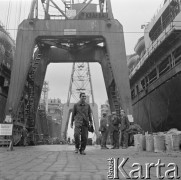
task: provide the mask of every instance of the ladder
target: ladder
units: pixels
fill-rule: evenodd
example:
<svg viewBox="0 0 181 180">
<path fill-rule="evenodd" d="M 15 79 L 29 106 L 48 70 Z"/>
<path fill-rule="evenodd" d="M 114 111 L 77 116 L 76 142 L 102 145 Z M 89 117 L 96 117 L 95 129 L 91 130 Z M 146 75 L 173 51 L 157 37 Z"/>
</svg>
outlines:
<svg viewBox="0 0 181 180">
<path fill-rule="evenodd" d="M 115 110 L 118 117 L 120 116 L 120 109 L 121 107 L 120 102 L 120 98 L 118 90 L 116 86 L 116 84 L 114 80 L 113 79 L 113 83 L 112 81 L 110 89 L 111 93 L 111 97 L 114 108 L 113 109 Z M 108 65 L 112 74 L 113 78 L 114 79 L 113 71 L 111 66 L 108 54 L 107 53 L 106 58 L 108 61 Z"/>
<path fill-rule="evenodd" d="M 33 60 L 29 71 L 27 77 L 23 92 L 18 106 L 17 115 L 15 116 L 15 120 L 14 125 L 18 127 L 20 126 L 21 127 L 25 125 L 33 129 L 35 126 L 35 115 L 34 96 L 34 76 L 37 69 L 40 61 L 41 59 L 41 55 L 40 53 L 36 53 L 35 56 L 34 60 Z M 15 127 L 13 135 L 14 139 L 14 145 L 16 145 L 21 139 L 21 135 L 19 131 Z"/>
<path fill-rule="evenodd" d="M 35 54 L 34 60 L 32 62 L 27 78 L 26 88 L 25 90 L 27 95 L 26 99 L 24 96 L 23 98 L 26 102 L 24 104 L 24 108 L 22 109 L 24 116 L 24 123 L 27 127 L 28 126 L 30 133 L 35 127 L 35 117 L 36 119 L 35 103 L 34 99 L 35 95 L 35 85 L 34 80 L 35 82 L 35 78 L 34 76 L 37 69 L 39 65 L 41 58 L 42 55 L 38 52 Z M 30 141 L 31 141 L 33 137 L 34 136 L 30 137 Z"/>
<path fill-rule="evenodd" d="M 39 63 L 41 59 L 41 55 L 40 53 L 36 53 L 35 56 L 34 60 L 31 65 L 30 72 L 28 74 L 28 102 L 25 108 L 25 117 L 27 117 L 27 121 L 28 125 L 30 128 L 34 128 L 35 124 L 35 113 L 34 96 L 34 85 L 35 87 L 34 80 L 35 80 L 34 77 L 36 71 L 38 67 Z"/>
<path fill-rule="evenodd" d="M 113 103 L 117 116 L 120 116 L 120 107 L 121 109 L 120 102 L 120 98 L 117 90 L 116 85 L 115 85 L 111 87 L 111 94 Z"/>
</svg>

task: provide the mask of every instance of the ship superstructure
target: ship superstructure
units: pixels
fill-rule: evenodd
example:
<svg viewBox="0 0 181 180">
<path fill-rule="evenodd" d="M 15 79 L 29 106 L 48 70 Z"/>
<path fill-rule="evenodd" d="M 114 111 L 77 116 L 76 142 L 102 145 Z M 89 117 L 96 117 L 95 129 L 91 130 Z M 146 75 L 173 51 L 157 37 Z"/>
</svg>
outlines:
<svg viewBox="0 0 181 180">
<path fill-rule="evenodd" d="M 2 123 L 4 119 L 5 113 L 5 108 L 8 92 L 10 81 L 11 69 L 13 61 L 13 58 L 15 50 L 15 43 L 13 39 L 11 38 L 9 34 L 5 29 L 2 23 L 0 21 L 0 123 Z"/>
<path fill-rule="evenodd" d="M 180 109 L 181 105 L 181 74 L 180 76 L 181 68 L 181 2 L 178 0 L 166 0 L 159 11 L 153 18 L 150 23 L 145 26 L 144 36 L 139 39 L 135 47 L 135 54 L 128 56 L 128 66 L 130 70 L 129 79 L 130 77 L 131 93 L 134 118 L 135 122 L 141 125 L 144 130 L 152 132 L 169 130 L 171 128 L 176 128 L 181 130 L 181 113 Z"/>
</svg>

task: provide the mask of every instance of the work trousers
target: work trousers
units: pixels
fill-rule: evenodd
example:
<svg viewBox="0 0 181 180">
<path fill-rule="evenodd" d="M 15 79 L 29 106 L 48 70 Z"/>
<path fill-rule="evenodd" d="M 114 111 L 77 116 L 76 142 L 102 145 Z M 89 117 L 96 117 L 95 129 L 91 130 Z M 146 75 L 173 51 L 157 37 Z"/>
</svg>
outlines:
<svg viewBox="0 0 181 180">
<path fill-rule="evenodd" d="M 106 131 L 101 131 L 101 147 L 106 147 L 106 145 L 108 134 L 108 130 L 104 130 Z"/>
<path fill-rule="evenodd" d="M 74 131 L 75 147 L 81 150 L 81 151 L 85 150 L 87 144 L 88 134 L 88 127 L 83 125 L 76 125 Z"/>
<path fill-rule="evenodd" d="M 110 142 L 112 146 L 114 146 L 113 133 L 113 131 L 111 131 L 110 134 Z"/>
<path fill-rule="evenodd" d="M 123 146 L 128 147 L 128 144 L 129 136 L 128 132 L 124 131 L 120 132 L 122 133 L 123 142 L 122 140 L 123 143 Z"/>
<path fill-rule="evenodd" d="M 22 137 L 23 146 L 26 146 L 27 144 L 27 137 Z"/>
<path fill-rule="evenodd" d="M 120 130 L 119 132 L 119 146 L 122 146 L 123 144 L 122 132 Z"/>
<path fill-rule="evenodd" d="M 116 130 L 114 130 L 113 133 L 113 146 L 115 147 L 119 147 L 119 132 Z"/>
</svg>

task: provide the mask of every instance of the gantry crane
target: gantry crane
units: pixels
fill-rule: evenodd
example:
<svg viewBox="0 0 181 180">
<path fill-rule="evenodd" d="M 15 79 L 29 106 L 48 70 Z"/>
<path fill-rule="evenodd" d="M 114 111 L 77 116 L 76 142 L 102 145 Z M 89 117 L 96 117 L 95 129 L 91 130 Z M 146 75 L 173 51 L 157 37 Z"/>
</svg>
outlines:
<svg viewBox="0 0 181 180">
<path fill-rule="evenodd" d="M 21 126 L 25 124 L 31 128 L 34 128 L 36 119 L 36 114 L 40 97 L 47 66 L 49 63 L 88 62 L 97 62 L 101 65 L 111 110 L 119 112 L 120 107 L 124 109 L 128 115 L 132 114 L 131 100 L 125 46 L 123 28 L 122 26 L 113 16 L 110 0 L 95 0 L 98 4 L 92 3 L 92 0 L 86 0 L 76 3 L 76 0 L 68 1 L 64 0 L 56 2 L 53 0 L 32 0 L 29 16 L 19 25 L 17 34 L 15 58 L 13 64 L 11 76 L 11 82 L 6 107 L 6 114 L 9 114 L 8 109 L 13 108 L 12 115 L 15 126 Z M 56 14 L 51 13 L 52 8 L 57 10 Z M 42 9 L 44 13 L 42 19 Z M 60 6 L 57 2 L 62 3 Z"/>
</svg>

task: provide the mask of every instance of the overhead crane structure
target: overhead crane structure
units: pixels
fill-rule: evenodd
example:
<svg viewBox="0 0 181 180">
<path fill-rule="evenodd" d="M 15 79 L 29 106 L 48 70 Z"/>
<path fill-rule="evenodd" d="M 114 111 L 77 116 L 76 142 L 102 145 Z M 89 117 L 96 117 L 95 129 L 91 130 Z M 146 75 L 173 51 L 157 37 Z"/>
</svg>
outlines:
<svg viewBox="0 0 181 180">
<path fill-rule="evenodd" d="M 119 112 L 120 107 L 124 109 L 128 115 L 132 115 L 132 110 L 131 101 L 129 81 L 124 38 L 123 29 L 122 25 L 113 17 L 112 9 L 110 0 L 85 0 L 76 4 L 76 0 L 64 0 L 60 1 L 48 0 L 32 0 L 29 16 L 18 27 L 16 42 L 16 49 L 11 76 L 11 80 L 6 107 L 6 114 L 9 114 L 8 109 L 13 108 L 12 115 L 15 124 L 21 126 L 24 124 L 31 129 L 35 128 L 36 115 L 47 66 L 49 63 L 88 62 L 97 62 L 101 65 L 107 93 L 110 105 L 111 111 L 115 111 Z M 64 5 L 64 9 L 60 8 Z M 42 17 L 42 9 L 44 13 Z M 61 5 L 57 4 L 61 2 Z"/>
</svg>

